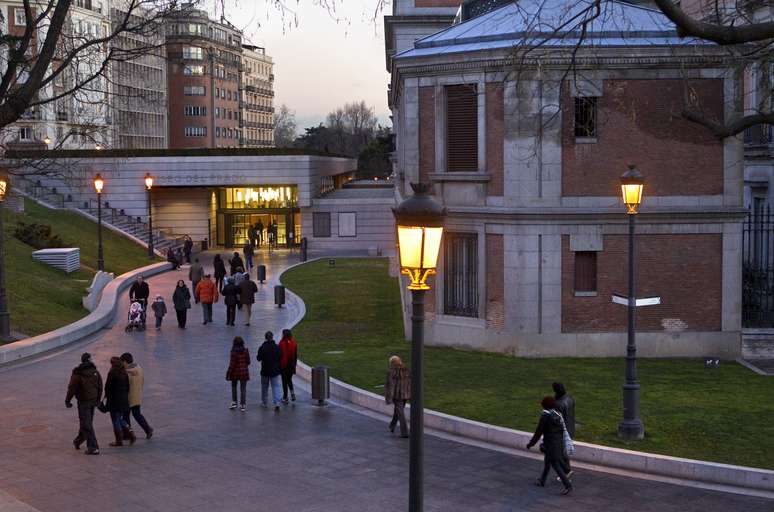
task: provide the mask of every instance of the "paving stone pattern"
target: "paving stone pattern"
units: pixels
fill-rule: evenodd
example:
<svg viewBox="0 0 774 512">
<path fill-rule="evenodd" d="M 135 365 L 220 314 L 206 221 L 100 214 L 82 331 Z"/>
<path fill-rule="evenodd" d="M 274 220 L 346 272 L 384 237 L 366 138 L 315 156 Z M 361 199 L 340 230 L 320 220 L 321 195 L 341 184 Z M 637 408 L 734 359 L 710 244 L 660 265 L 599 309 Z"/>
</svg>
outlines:
<svg viewBox="0 0 774 512">
<path fill-rule="evenodd" d="M 86 457 L 70 445 L 77 429 L 76 410 L 64 408 L 65 387 L 83 346 L 29 364 L 0 371 L 0 490 L 41 511 L 167 511 L 306 511 L 355 512 L 407 510 L 408 441 L 388 434 L 386 423 L 333 404 L 323 409 L 312 405 L 309 395 L 301 392 L 297 403 L 276 414 L 258 407 L 260 389 L 257 363 L 252 359 L 247 412 L 229 411 L 230 389 L 225 377 L 231 338 L 237 333 L 246 337 L 253 359 L 264 330 L 279 330 L 292 312 L 274 307 L 271 287 L 262 287 L 251 326 L 225 327 L 225 306 L 215 305 L 215 325 L 201 326 L 201 311 L 193 308 L 188 329 L 179 331 L 171 312 L 160 332 L 123 333 L 127 298 L 122 299 L 116 324 L 87 346 L 105 377 L 110 356 L 130 351 L 145 370 L 146 384 L 142 409 L 156 433 L 152 440 L 139 439 L 133 447 L 110 448 L 111 430 L 108 417 L 99 413 L 95 420 L 102 456 Z M 774 510 L 773 501 L 583 471 L 575 477 L 576 491 L 571 497 L 560 497 L 558 483 L 540 489 L 531 485 L 542 465 L 537 461 L 426 436 L 426 511 L 596 511 L 609 510 L 676 512 L 744 510 L 748 512 Z M 151 293 L 163 293 L 171 310 L 171 291 L 177 279 L 187 275 L 186 268 L 150 279 Z M 268 264 L 270 275 L 290 263 L 279 255 Z"/>
</svg>

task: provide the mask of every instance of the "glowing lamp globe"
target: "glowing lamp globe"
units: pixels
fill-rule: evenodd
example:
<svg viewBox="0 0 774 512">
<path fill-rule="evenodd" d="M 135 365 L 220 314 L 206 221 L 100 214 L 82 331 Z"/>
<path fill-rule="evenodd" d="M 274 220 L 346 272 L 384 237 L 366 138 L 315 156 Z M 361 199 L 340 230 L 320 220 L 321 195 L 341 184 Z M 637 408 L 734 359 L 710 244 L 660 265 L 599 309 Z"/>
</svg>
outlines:
<svg viewBox="0 0 774 512">
<path fill-rule="evenodd" d="M 147 190 L 149 190 L 152 188 L 153 184 L 154 181 L 152 176 L 148 173 L 146 173 L 144 180 Z"/>
<path fill-rule="evenodd" d="M 445 215 L 445 209 L 429 195 L 430 185 L 421 184 L 411 184 L 414 194 L 400 203 L 393 211 L 397 226 L 399 252 L 401 272 L 409 276 L 411 282 L 408 288 L 414 290 L 426 290 L 431 289 L 426 282 L 428 275 L 435 274 L 443 231 L 443 223 Z"/>
<path fill-rule="evenodd" d="M 644 178 L 634 165 L 629 165 L 629 169 L 621 176 L 621 188 L 623 201 L 627 208 L 627 214 L 636 214 L 642 199 L 643 188 L 644 184 Z"/>
<path fill-rule="evenodd" d="M 4 202 L 8 188 L 9 181 L 7 176 L 3 175 L 0 175 L 0 202 Z"/>
<path fill-rule="evenodd" d="M 102 191 L 104 186 L 104 181 L 99 172 L 94 178 L 93 181 L 94 187 L 97 193 L 97 194 L 101 194 Z"/>
</svg>

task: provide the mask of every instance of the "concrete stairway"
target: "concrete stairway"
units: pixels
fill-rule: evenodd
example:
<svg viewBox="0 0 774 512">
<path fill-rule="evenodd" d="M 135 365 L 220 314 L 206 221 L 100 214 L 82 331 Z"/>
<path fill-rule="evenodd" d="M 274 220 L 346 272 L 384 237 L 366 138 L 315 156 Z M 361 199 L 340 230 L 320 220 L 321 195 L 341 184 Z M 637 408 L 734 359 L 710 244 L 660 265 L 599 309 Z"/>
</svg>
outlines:
<svg viewBox="0 0 774 512">
<path fill-rule="evenodd" d="M 745 330 L 742 335 L 742 358 L 746 360 L 755 359 L 774 359 L 774 330 Z"/>
</svg>

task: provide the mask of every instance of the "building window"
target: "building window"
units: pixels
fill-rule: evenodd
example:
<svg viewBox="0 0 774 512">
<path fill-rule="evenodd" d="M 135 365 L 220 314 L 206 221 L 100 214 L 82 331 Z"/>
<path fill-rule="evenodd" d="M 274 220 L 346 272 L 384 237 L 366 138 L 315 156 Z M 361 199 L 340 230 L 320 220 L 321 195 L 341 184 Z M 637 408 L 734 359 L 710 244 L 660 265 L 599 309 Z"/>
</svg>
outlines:
<svg viewBox="0 0 774 512">
<path fill-rule="evenodd" d="M 184 128 L 185 136 L 190 137 L 203 137 L 207 135 L 207 131 L 206 127 L 192 126 L 188 126 Z"/>
<path fill-rule="evenodd" d="M 576 138 L 593 138 L 597 137 L 597 97 L 574 97 L 574 133 Z"/>
<path fill-rule="evenodd" d="M 184 95 L 189 96 L 202 96 L 206 95 L 206 90 L 204 86 L 184 86 Z"/>
<path fill-rule="evenodd" d="M 187 76 L 200 76 L 204 75 L 204 65 L 185 65 L 183 74 Z"/>
<path fill-rule="evenodd" d="M 331 237 L 330 222 L 330 212 L 314 212 L 313 215 L 313 237 L 319 238 L 322 237 Z"/>
<path fill-rule="evenodd" d="M 356 212 L 340 212 L 338 216 L 338 237 L 356 237 L 357 235 L 356 221 L 357 217 Z"/>
<path fill-rule="evenodd" d="M 215 107 L 215 116 L 216 118 L 220 118 L 220 109 L 219 107 Z"/>
<path fill-rule="evenodd" d="M 187 116 L 206 116 L 206 106 L 194 106 L 188 105 L 184 107 L 184 114 Z"/>
<path fill-rule="evenodd" d="M 589 251 L 578 251 L 574 253 L 574 290 L 576 294 L 592 294 L 596 295 L 597 289 L 597 252 Z"/>
<path fill-rule="evenodd" d="M 446 86 L 446 152 L 447 160 L 446 164 L 447 172 L 476 172 L 478 168 L 478 97 L 476 84 Z"/>
<path fill-rule="evenodd" d="M 465 233 L 445 233 L 444 262 L 444 313 L 450 315 L 472 317 L 478 317 L 478 287 L 477 270 L 478 264 L 477 259 L 477 235 Z"/>
<path fill-rule="evenodd" d="M 20 127 L 19 130 L 19 139 L 23 141 L 29 141 L 33 140 L 33 131 L 31 127 Z"/>
<path fill-rule="evenodd" d="M 26 26 L 26 19 L 25 12 L 23 8 L 18 8 L 14 9 L 14 24 L 17 26 Z"/>
<path fill-rule="evenodd" d="M 220 131 L 220 127 L 216 127 L 215 130 L 215 135 L 218 139 L 221 136 Z"/>
<path fill-rule="evenodd" d="M 203 60 L 203 48 L 190 46 L 183 46 L 183 59 L 199 60 Z"/>
<path fill-rule="evenodd" d="M 231 90 L 228 90 L 227 93 L 227 100 L 231 101 L 229 100 L 231 100 L 232 93 L 231 95 Z"/>
</svg>

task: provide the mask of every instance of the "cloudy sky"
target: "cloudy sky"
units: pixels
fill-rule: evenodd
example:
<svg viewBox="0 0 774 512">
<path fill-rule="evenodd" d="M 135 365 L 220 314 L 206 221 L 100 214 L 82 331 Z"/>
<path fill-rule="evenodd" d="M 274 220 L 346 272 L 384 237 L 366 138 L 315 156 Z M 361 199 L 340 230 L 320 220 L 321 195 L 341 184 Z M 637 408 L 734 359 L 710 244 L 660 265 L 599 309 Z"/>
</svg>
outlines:
<svg viewBox="0 0 774 512">
<path fill-rule="evenodd" d="M 245 38 L 254 44 L 265 47 L 274 60 L 275 86 L 275 106 L 285 103 L 295 111 L 299 129 L 319 123 L 330 110 L 345 103 L 361 99 L 373 107 L 382 124 L 388 124 L 387 87 L 389 76 L 385 69 L 383 29 L 383 14 L 374 12 L 379 0 L 344 0 L 335 4 L 335 12 L 331 13 L 320 5 L 320 0 L 302 0 L 286 2 L 290 10 L 284 12 L 264 0 L 226 0 L 226 16 L 233 24 L 244 30 Z"/>
</svg>

